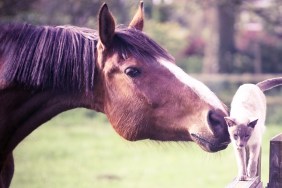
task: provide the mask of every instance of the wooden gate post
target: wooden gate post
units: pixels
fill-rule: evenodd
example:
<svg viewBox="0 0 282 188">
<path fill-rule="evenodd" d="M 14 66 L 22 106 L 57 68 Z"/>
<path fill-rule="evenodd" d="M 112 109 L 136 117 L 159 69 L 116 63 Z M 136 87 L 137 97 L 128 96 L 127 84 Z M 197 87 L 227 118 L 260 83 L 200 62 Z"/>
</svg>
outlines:
<svg viewBox="0 0 282 188">
<path fill-rule="evenodd" d="M 282 188 L 282 133 L 278 135 L 271 139 L 270 144 L 270 148 L 269 171 L 269 182 L 267 186 L 267 188 L 277 188 L 281 187 Z"/>
</svg>

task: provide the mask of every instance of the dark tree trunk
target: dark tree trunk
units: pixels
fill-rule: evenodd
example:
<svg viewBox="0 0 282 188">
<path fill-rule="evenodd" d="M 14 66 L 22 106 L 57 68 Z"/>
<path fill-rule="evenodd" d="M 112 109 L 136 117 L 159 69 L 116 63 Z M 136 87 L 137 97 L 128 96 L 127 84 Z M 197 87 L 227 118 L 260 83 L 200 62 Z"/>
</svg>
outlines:
<svg viewBox="0 0 282 188">
<path fill-rule="evenodd" d="M 233 63 L 236 50 L 235 49 L 234 37 L 235 33 L 235 26 L 236 18 L 238 14 L 237 10 L 240 3 L 236 4 L 236 2 L 230 1 L 221 1 L 221 3 L 218 3 L 217 9 L 218 11 L 218 23 L 219 51 L 218 57 L 219 61 L 219 73 L 231 73 L 234 69 L 234 63 Z"/>
<path fill-rule="evenodd" d="M 219 59 L 219 55 L 218 57 L 219 51 L 219 41 L 218 22 L 218 12 L 216 7 L 214 6 L 207 6 L 204 11 L 205 11 L 206 15 L 206 19 L 207 23 L 208 31 L 206 39 L 204 52 L 203 67 L 203 73 L 217 73 L 219 64 L 218 65 Z"/>
<path fill-rule="evenodd" d="M 234 56 L 236 52 L 235 47 L 234 37 L 235 33 L 235 26 L 236 20 L 238 13 L 238 9 L 241 4 L 241 0 L 235 1 L 227 0 L 225 1 L 215 1 L 206 6 L 205 10 L 207 15 L 206 14 L 206 19 L 208 23 L 209 35 L 206 42 L 204 62 L 203 71 L 205 73 L 232 73 L 234 69 Z"/>
</svg>

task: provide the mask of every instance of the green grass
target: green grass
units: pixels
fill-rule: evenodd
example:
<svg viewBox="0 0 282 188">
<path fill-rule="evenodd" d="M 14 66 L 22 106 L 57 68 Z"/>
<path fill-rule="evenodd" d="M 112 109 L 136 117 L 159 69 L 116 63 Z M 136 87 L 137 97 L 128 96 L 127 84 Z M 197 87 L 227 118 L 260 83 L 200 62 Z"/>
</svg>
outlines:
<svg viewBox="0 0 282 188">
<path fill-rule="evenodd" d="M 160 143 L 149 141 L 127 142 L 115 133 L 103 115 L 97 114 L 84 110 L 73 110 L 59 116 L 39 128 L 23 141 L 16 149 L 14 153 L 16 166 L 15 175 L 11 187 L 16 188 L 98 188 L 154 188 L 189 187 L 200 188 L 205 187 L 214 188 L 224 187 L 237 175 L 237 169 L 232 147 L 230 146 L 224 151 L 213 154 L 206 153 L 193 143 Z M 281 126 L 268 126 L 264 139 L 262 159 L 262 178 L 265 186 L 268 181 L 268 166 L 269 140 L 282 130 Z"/>
</svg>

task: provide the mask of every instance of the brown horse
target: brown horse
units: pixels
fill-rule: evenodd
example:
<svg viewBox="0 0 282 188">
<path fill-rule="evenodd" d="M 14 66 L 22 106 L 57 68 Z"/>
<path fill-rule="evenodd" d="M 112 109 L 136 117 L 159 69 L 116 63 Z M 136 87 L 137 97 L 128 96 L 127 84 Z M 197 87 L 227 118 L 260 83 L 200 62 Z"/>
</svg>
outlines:
<svg viewBox="0 0 282 188">
<path fill-rule="evenodd" d="M 99 15 L 99 32 L 87 28 L 35 26 L 24 24 L 5 24 L 0 27 L 0 178 L 1 187 L 9 187 L 13 175 L 14 165 L 12 152 L 19 142 L 39 126 L 61 112 L 78 107 L 82 107 L 95 110 L 106 114 L 116 132 L 126 139 L 132 141 L 143 139 L 148 139 L 166 141 L 193 141 L 209 152 L 215 152 L 226 148 L 229 142 L 229 137 L 224 119 L 227 114 L 225 107 L 215 95 L 202 83 L 192 78 L 175 65 L 174 60 L 167 52 L 142 32 L 143 24 L 143 7 L 142 2 L 128 28 L 116 27 L 114 20 L 106 4 L 102 6 Z"/>
</svg>

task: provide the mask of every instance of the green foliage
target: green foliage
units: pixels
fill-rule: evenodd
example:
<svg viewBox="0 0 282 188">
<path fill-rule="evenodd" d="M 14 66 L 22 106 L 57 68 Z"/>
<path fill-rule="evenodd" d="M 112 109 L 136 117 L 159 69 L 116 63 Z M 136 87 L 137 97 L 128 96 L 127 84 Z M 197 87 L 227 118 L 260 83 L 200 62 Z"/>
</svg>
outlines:
<svg viewBox="0 0 282 188">
<path fill-rule="evenodd" d="M 281 64 L 282 56 L 282 45 L 273 46 L 264 44 L 261 44 L 261 49 L 262 63 L 263 61 L 262 67 L 263 73 L 281 73 L 282 71 L 282 62 Z"/>
<path fill-rule="evenodd" d="M 152 18 L 157 21 L 162 23 L 165 22 L 169 21 L 172 14 L 172 7 L 166 4 L 159 4 L 161 5 L 153 6 L 153 13 Z"/>
<path fill-rule="evenodd" d="M 254 71 L 254 60 L 252 58 L 248 56 L 243 54 L 238 53 L 234 55 L 234 70 L 232 72 L 235 74 L 249 73 L 253 73 Z"/>
<path fill-rule="evenodd" d="M 213 188 L 224 187 L 235 178 L 237 174 L 237 170 L 234 153 L 231 145 L 226 150 L 219 153 L 213 154 L 206 153 L 193 143 L 159 143 L 148 141 L 129 142 L 124 140 L 113 131 L 103 115 L 95 113 L 94 118 L 92 112 L 85 110 L 72 110 L 57 117 L 34 132 L 21 143 L 14 152 L 16 165 L 15 176 L 12 183 L 11 188 L 51 188 L 60 188 L 64 187 L 71 188 L 90 188 L 94 187 L 101 188 L 141 188 L 145 187 L 150 188 L 163 187 L 161 188 L 182 187 L 208 187 Z M 269 140 L 281 131 L 281 126 L 268 126 L 264 139 L 262 152 L 262 178 L 265 186 L 268 178 L 268 164 Z M 92 114 L 89 118 L 89 113 Z"/>
<path fill-rule="evenodd" d="M 145 33 L 146 33 L 163 47 L 169 51 L 172 55 L 178 57 L 181 51 L 184 47 L 187 44 L 182 40 L 186 38 L 187 38 L 188 31 L 184 28 L 180 27 L 182 26 L 177 23 L 173 22 L 167 22 L 163 23 L 157 22 L 153 20 L 148 20 L 145 25 Z"/>
<path fill-rule="evenodd" d="M 13 16 L 14 16 L 20 13 L 20 12 L 24 12 L 29 11 L 32 5 L 36 0 L 20 0 L 22 1 L 16 0 L 0 0 L 0 17 Z"/>
<path fill-rule="evenodd" d="M 202 63 L 202 58 L 197 56 L 190 56 L 192 57 L 185 58 L 181 58 L 181 57 L 175 60 L 177 60 L 176 62 L 185 72 L 190 73 L 201 73 L 203 64 Z"/>
<path fill-rule="evenodd" d="M 269 123 L 280 124 L 282 121 L 282 115 L 281 117 L 282 111 L 282 105 L 280 101 L 281 101 L 281 97 L 275 101 L 277 103 L 272 104 L 268 104 L 267 107 L 267 116 L 266 121 Z"/>
</svg>

